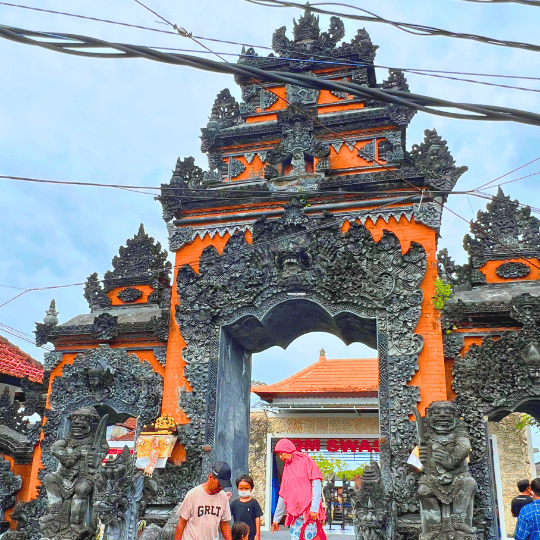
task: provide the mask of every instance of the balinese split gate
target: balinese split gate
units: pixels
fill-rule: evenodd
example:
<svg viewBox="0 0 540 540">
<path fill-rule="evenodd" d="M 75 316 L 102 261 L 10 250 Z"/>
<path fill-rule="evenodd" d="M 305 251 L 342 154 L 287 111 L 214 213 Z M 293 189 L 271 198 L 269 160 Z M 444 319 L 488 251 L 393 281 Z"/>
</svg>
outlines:
<svg viewBox="0 0 540 540">
<path fill-rule="evenodd" d="M 16 540 L 80 538 L 135 539 L 141 519 L 162 538 L 172 538 L 175 524 L 170 510 L 206 475 L 213 460 L 229 461 L 234 475 L 248 470 L 251 355 L 276 345 L 286 348 L 295 338 L 312 331 L 332 332 L 347 344 L 361 342 L 379 350 L 380 470 L 373 464 L 363 483 L 376 495 L 372 501 L 363 491 L 357 498 L 358 538 L 417 538 L 421 532 L 419 488 L 423 505 L 438 504 L 442 510 L 433 524 L 423 518 L 422 538 L 497 538 L 497 525 L 486 422 L 519 410 L 539 418 L 540 356 L 538 349 L 540 222 L 501 193 L 474 226 L 475 237 L 466 239 L 471 263 L 459 268 L 443 252 L 438 273 L 437 252 L 441 216 L 446 199 L 466 168 L 456 166 L 446 143 L 435 131 L 426 130 L 425 139 L 406 151 L 406 129 L 415 112 L 399 105 L 359 99 L 347 94 L 235 77 L 243 98 L 238 102 L 227 88 L 217 95 L 208 124 L 202 130 L 202 146 L 210 166 L 204 171 L 189 157 L 178 159 L 170 184 L 162 185 L 160 199 L 175 261 L 172 268 L 165 252 L 142 228 L 121 250 L 102 280 L 94 273 L 84 287 L 90 311 L 60 325 L 54 312 L 35 328 L 37 343 L 54 343 L 55 350 L 45 358 L 44 421 L 39 442 L 20 434 L 34 460 L 16 470 L 28 485 L 9 521 Z M 376 49 L 364 29 L 345 42 L 342 21 L 333 17 L 328 32 L 320 31 L 318 18 L 307 10 L 288 37 L 284 27 L 273 35 L 274 55 L 260 56 L 252 49 L 243 52 L 241 62 L 264 70 L 289 71 L 334 81 L 349 80 L 373 88 L 409 90 L 402 72 L 391 70 L 386 80 L 377 83 L 373 65 Z M 439 466 L 429 456 L 423 476 L 405 463 L 418 443 L 443 446 L 457 466 L 443 468 L 451 480 L 449 491 L 428 471 Z M 135 417 L 134 451 L 111 456 L 105 437 L 107 428 Z M 437 275 L 453 286 L 454 295 L 441 311 L 433 303 Z M 376 504 L 378 523 L 363 523 L 363 506 Z M 469 464 L 458 456 L 456 440 L 473 446 Z M 435 404 L 427 418 L 414 420 L 417 407 L 423 417 L 429 404 L 448 400 L 458 406 Z M 22 429 L 20 419 L 9 424 L 14 440 Z M 1 449 L 14 464 L 18 457 L 5 444 Z"/>
</svg>

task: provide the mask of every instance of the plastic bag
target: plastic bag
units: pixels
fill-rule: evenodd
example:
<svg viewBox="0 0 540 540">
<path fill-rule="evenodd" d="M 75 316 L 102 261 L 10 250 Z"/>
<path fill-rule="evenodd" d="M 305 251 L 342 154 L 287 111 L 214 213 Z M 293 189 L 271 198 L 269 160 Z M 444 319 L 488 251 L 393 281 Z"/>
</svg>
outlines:
<svg viewBox="0 0 540 540">
<path fill-rule="evenodd" d="M 327 540 L 322 524 L 319 520 L 315 521 L 317 530 L 315 535 L 309 539 L 305 537 L 305 530 L 308 525 L 314 521 L 310 519 L 305 520 L 300 532 L 299 540 Z"/>
</svg>

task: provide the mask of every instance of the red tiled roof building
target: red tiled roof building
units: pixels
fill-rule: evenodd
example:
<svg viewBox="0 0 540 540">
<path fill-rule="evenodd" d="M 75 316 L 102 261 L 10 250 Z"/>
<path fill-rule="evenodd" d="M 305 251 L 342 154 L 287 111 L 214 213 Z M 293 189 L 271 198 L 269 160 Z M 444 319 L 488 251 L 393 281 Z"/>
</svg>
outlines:
<svg viewBox="0 0 540 540">
<path fill-rule="evenodd" d="M 0 336 L 0 383 L 4 383 L 12 385 L 16 385 L 17 381 L 26 377 L 33 382 L 42 382 L 43 378 L 43 366 L 4 337 Z"/>
</svg>

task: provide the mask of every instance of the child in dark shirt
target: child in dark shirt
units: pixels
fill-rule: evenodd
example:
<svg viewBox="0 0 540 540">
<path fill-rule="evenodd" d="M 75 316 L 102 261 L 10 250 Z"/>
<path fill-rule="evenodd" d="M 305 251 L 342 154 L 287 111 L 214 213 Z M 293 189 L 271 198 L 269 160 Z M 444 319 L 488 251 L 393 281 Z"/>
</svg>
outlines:
<svg viewBox="0 0 540 540">
<path fill-rule="evenodd" d="M 236 481 L 239 498 L 230 503 L 230 508 L 234 523 L 243 522 L 249 526 L 249 540 L 260 540 L 260 519 L 263 513 L 258 502 L 251 495 L 254 485 L 253 479 L 248 475 L 242 475 Z"/>
</svg>

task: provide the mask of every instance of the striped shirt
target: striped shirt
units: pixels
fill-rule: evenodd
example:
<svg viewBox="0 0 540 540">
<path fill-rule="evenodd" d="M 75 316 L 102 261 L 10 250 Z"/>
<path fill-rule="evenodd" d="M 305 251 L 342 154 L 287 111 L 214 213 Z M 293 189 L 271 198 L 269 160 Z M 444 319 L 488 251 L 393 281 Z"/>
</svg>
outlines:
<svg viewBox="0 0 540 540">
<path fill-rule="evenodd" d="M 516 540 L 540 540 L 540 499 L 535 499 L 534 501 L 524 506 L 521 510 L 519 514 L 516 530 L 514 535 Z"/>
</svg>

